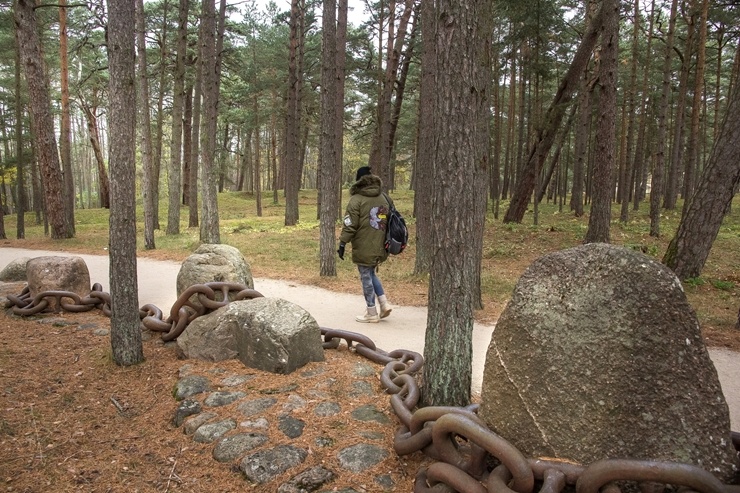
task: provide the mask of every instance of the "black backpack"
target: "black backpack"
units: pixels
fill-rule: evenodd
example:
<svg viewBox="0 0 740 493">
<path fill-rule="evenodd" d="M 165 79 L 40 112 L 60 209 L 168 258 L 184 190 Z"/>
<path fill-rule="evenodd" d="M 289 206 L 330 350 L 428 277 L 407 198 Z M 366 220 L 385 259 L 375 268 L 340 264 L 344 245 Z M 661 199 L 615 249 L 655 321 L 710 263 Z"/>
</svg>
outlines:
<svg viewBox="0 0 740 493">
<path fill-rule="evenodd" d="M 395 208 L 387 195 L 383 193 L 389 206 L 389 210 L 387 219 L 386 230 L 385 248 L 387 252 L 393 255 L 400 254 L 406 247 L 408 240 L 408 230 L 404 218 Z"/>
</svg>

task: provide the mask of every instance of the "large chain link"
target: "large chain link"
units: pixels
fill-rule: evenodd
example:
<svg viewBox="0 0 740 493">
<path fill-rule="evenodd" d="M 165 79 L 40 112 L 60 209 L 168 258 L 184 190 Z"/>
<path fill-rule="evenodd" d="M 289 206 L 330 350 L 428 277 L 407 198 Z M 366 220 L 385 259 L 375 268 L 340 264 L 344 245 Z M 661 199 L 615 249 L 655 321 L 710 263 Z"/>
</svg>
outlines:
<svg viewBox="0 0 740 493">
<path fill-rule="evenodd" d="M 380 376 L 381 384 L 390 396 L 390 404 L 401 424 L 394 437 L 394 449 L 398 455 L 408 455 L 420 451 L 438 461 L 417 473 L 414 488 L 414 493 L 534 493 L 536 486 L 539 493 L 560 493 L 568 486 L 575 486 L 576 493 L 620 492 L 619 481 L 637 482 L 642 492 L 659 493 L 665 484 L 702 493 L 740 493 L 740 486 L 724 484 L 708 471 L 694 465 L 671 462 L 620 459 L 602 460 L 587 466 L 557 459 L 527 458 L 507 440 L 490 430 L 477 415 L 478 405 L 463 407 L 432 406 L 416 409 L 421 393 L 414 377 L 423 366 L 423 356 L 410 350 L 383 351 L 367 336 L 353 332 L 321 327 L 324 349 L 336 349 L 344 339 L 348 348 L 374 362 L 385 365 Z M 237 283 L 212 282 L 190 286 L 177 300 L 166 319 L 160 309 L 150 303 L 139 308 L 142 326 L 149 330 L 163 333 L 161 338 L 166 341 L 175 340 L 193 320 L 235 301 L 263 297 L 259 292 Z M 97 282 L 85 298 L 71 292 L 61 291 L 45 291 L 32 298 L 27 287 L 20 295 L 7 297 L 16 315 L 27 316 L 46 311 L 53 299 L 61 309 L 72 312 L 82 312 L 97 308 L 110 317 L 110 297 Z M 731 439 L 736 450 L 740 451 L 740 433 L 732 432 Z"/>
</svg>

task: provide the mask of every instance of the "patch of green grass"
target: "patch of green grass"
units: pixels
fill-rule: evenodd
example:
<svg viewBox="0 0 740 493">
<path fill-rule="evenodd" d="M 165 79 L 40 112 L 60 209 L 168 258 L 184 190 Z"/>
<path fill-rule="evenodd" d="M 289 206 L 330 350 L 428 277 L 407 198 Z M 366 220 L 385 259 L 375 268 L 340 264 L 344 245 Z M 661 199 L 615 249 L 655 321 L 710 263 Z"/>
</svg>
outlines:
<svg viewBox="0 0 740 493">
<path fill-rule="evenodd" d="M 692 278 L 688 278 L 683 281 L 684 285 L 689 287 L 696 288 L 702 286 L 706 284 L 706 281 L 701 277 L 696 277 Z"/>
<path fill-rule="evenodd" d="M 735 285 L 734 283 L 730 281 L 720 280 L 714 280 L 710 283 L 717 289 L 719 289 L 725 291 L 730 291 L 734 289 Z"/>
</svg>

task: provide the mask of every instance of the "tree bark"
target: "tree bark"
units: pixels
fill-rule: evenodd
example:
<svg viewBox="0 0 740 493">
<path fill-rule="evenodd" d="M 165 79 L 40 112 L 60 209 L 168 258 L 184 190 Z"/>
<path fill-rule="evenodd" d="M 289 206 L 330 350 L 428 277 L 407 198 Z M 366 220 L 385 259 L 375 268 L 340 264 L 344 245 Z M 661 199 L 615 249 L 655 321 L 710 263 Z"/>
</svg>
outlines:
<svg viewBox="0 0 740 493">
<path fill-rule="evenodd" d="M 432 175 L 434 156 L 435 129 L 434 124 L 435 106 L 432 102 L 436 92 L 436 57 L 434 3 L 429 1 L 421 3 L 422 54 L 421 59 L 421 74 L 419 94 L 417 157 L 414 169 L 414 183 L 415 197 L 414 207 L 416 222 L 415 233 L 416 255 L 414 269 L 414 275 L 423 275 L 428 273 L 432 258 L 432 214 L 430 205 L 432 196 Z"/>
<path fill-rule="evenodd" d="M 693 16 L 689 17 L 688 30 L 682 62 L 682 66 L 678 91 L 678 97 L 675 108 L 674 130 L 671 155 L 668 164 L 667 182 L 666 183 L 663 207 L 666 209 L 675 209 L 678 195 L 678 190 L 679 174 L 678 170 L 682 159 L 684 136 L 684 121 L 689 80 L 689 75 L 692 56 L 692 49 L 695 30 L 695 20 Z"/>
<path fill-rule="evenodd" d="M 144 246 L 148 251 L 156 248 L 154 236 L 155 222 L 154 216 L 156 209 L 154 202 L 155 193 L 154 188 L 153 151 L 149 105 L 149 86 L 147 70 L 146 39 L 146 29 L 144 5 L 143 0 L 136 0 L 136 9 L 137 39 L 138 50 L 137 59 L 138 66 L 139 116 L 140 150 L 142 158 L 143 177 L 142 184 L 142 192 L 144 216 Z"/>
<path fill-rule="evenodd" d="M 16 181 L 17 189 L 17 230 L 16 235 L 17 239 L 25 239 L 25 212 L 27 207 L 27 203 L 25 185 L 25 162 L 23 136 L 23 111 L 22 96 L 20 47 L 16 44 L 15 67 L 15 122 L 16 142 L 17 164 L 17 177 Z M 16 36 L 16 43 L 20 42 Z"/>
<path fill-rule="evenodd" d="M 660 98 L 658 105 L 658 123 L 655 158 L 651 187 L 650 206 L 650 236 L 656 237 L 660 236 L 660 209 L 663 187 L 663 179 L 665 167 L 665 157 L 667 126 L 671 87 L 671 70 L 678 0 L 673 0 L 671 6 L 668 30 L 663 58 L 662 83 Z"/>
<path fill-rule="evenodd" d="M 413 0 L 405 0 L 404 10 L 401 16 L 396 34 L 389 32 L 385 71 L 383 75 L 377 113 L 378 117 L 376 134 L 370 156 L 369 164 L 375 174 L 379 176 L 385 185 L 389 188 L 393 188 L 393 178 L 390 172 L 390 159 L 393 147 L 392 134 L 392 119 L 393 115 L 391 106 L 394 87 L 397 80 L 402 48 L 405 41 L 409 20 L 414 9 Z M 393 22 L 392 17 L 389 23 Z"/>
<path fill-rule="evenodd" d="M 30 110 L 34 129 L 36 154 L 41 174 L 46 214 L 50 224 L 52 239 L 72 238 L 67 221 L 63 196 L 63 180 L 57 148 L 48 83 L 45 74 L 43 58 L 34 9 L 36 3 L 32 0 L 17 0 L 14 8 L 15 35 L 26 77 L 28 87 Z"/>
<path fill-rule="evenodd" d="M 324 0 L 323 5 L 322 24 L 321 119 L 319 183 L 321 199 L 319 216 L 320 220 L 320 276 L 336 276 L 336 219 L 338 215 L 339 181 L 341 170 L 338 158 L 337 139 L 338 124 L 337 119 L 337 102 L 336 94 L 338 87 L 336 27 L 336 0 Z"/>
<path fill-rule="evenodd" d="M 697 60 L 692 105 L 691 123 L 684 176 L 683 196 L 684 202 L 682 213 L 686 212 L 693 193 L 695 177 L 700 163 L 700 120 L 704 90 L 704 81 L 706 61 L 707 18 L 709 5 L 708 0 L 695 0 L 699 3 L 699 35 L 697 45 Z"/>
<path fill-rule="evenodd" d="M 436 3 L 435 17 L 437 80 L 435 130 L 436 139 L 432 179 L 435 184 L 431 202 L 433 225 L 433 258 L 430 272 L 428 316 L 425 341 L 422 398 L 424 405 L 462 406 L 469 404 L 471 378 L 473 309 L 480 251 L 478 245 L 482 238 L 479 218 L 481 199 L 477 194 L 486 188 L 487 150 L 482 148 L 483 115 L 488 114 L 487 88 L 490 74 L 486 68 L 487 44 L 490 40 L 491 2 L 480 0 L 443 0 Z M 482 181 L 482 186 L 474 185 Z"/>
<path fill-rule="evenodd" d="M 69 237 L 73 237 L 75 233 L 75 193 L 74 180 L 71 156 L 71 131 L 69 85 L 67 24 L 66 0 L 59 0 L 59 32 L 60 44 L 59 48 L 60 58 L 61 119 L 60 132 L 60 155 L 64 184 L 64 203 Z"/>
<path fill-rule="evenodd" d="M 700 276 L 724 217 L 728 211 L 737 187 L 740 183 L 740 91 L 736 87 L 731 94 L 725 118 L 706 167 L 702 175 L 694 195 L 682 218 L 675 236 L 671 241 L 663 258 L 663 263 L 674 271 L 681 280 Z"/>
<path fill-rule="evenodd" d="M 185 76 L 185 65 L 189 0 L 180 0 L 178 12 L 178 25 L 176 51 L 176 61 L 173 93 L 172 118 L 172 130 L 170 150 L 170 159 L 168 171 L 168 219 L 166 233 L 172 235 L 180 233 L 180 198 L 182 182 L 182 153 L 183 119 Z"/>
<path fill-rule="evenodd" d="M 541 168 L 554 140 L 568 105 L 579 86 L 579 79 L 587 65 L 599 34 L 604 9 L 603 4 L 586 32 L 571 63 L 545 116 L 545 121 L 530 152 L 528 160 L 519 178 L 509 207 L 504 218 L 505 223 L 522 221 L 535 185 L 535 171 Z"/>
<path fill-rule="evenodd" d="M 110 118 L 110 159 L 112 204 L 110 214 L 110 240 L 109 244 L 111 299 L 111 344 L 114 363 L 123 366 L 138 364 L 144 360 L 139 317 L 136 251 L 135 148 L 135 110 L 136 105 L 135 82 L 135 4 L 127 0 L 108 0 L 109 15 L 108 36 Z"/>
<path fill-rule="evenodd" d="M 202 208 L 200 234 L 200 239 L 202 243 L 216 244 L 220 243 L 219 219 L 218 214 L 217 191 L 219 171 L 214 162 L 217 131 L 218 99 L 219 101 L 217 74 L 216 39 L 216 14 L 213 0 L 205 0 L 202 5 L 201 63 L 203 86 L 203 118 L 201 134 L 202 192 Z"/>
<path fill-rule="evenodd" d="M 627 111 L 627 128 L 624 152 L 620 157 L 622 175 L 620 180 L 621 184 L 619 189 L 620 195 L 620 221 L 625 224 L 629 218 L 630 195 L 633 188 L 633 161 L 632 157 L 636 120 L 635 103 L 637 88 L 637 61 L 639 57 L 639 47 L 638 45 L 640 25 L 640 7 L 639 0 L 634 0 L 633 30 L 632 37 L 632 59 L 631 63 L 629 85 L 625 90 L 627 101 L 625 101 L 625 107 Z"/>
<path fill-rule="evenodd" d="M 158 41 L 160 48 L 159 87 L 157 103 L 157 111 L 156 132 L 154 146 L 154 151 L 152 165 L 152 175 L 154 214 L 154 229 L 160 230 L 160 225 L 159 217 L 160 181 L 162 156 L 164 117 L 164 100 L 166 84 L 165 82 L 167 71 L 167 57 L 168 59 L 167 44 L 168 10 L 169 5 L 167 0 L 162 1 L 163 15 L 161 32 L 161 36 Z"/>
<path fill-rule="evenodd" d="M 300 99 L 301 89 L 301 78 L 299 70 L 300 65 L 300 46 L 302 42 L 302 34 L 300 28 L 302 12 L 301 7 L 301 0 L 291 0 L 288 81 L 285 152 L 286 164 L 285 191 L 286 203 L 284 225 L 289 226 L 296 225 L 299 219 L 298 195 L 301 182 L 301 164 L 300 157 L 301 103 Z"/>
<path fill-rule="evenodd" d="M 100 144 L 99 132 L 97 123 L 96 108 L 87 105 L 81 101 L 80 104 L 86 117 L 89 139 L 94 152 L 97 168 L 99 187 L 100 208 L 110 208 L 110 181 L 105 166 L 104 158 Z"/>
<path fill-rule="evenodd" d="M 615 162 L 616 120 L 618 64 L 619 24 L 619 0 L 604 0 L 602 5 L 603 19 L 601 34 L 601 57 L 598 80 L 599 94 L 599 106 L 597 118 L 596 143 L 596 156 L 593 172 L 593 196 L 589 224 L 584 243 L 593 243 L 598 242 L 609 243 L 610 237 L 611 204 L 613 195 L 612 176 Z"/>
</svg>

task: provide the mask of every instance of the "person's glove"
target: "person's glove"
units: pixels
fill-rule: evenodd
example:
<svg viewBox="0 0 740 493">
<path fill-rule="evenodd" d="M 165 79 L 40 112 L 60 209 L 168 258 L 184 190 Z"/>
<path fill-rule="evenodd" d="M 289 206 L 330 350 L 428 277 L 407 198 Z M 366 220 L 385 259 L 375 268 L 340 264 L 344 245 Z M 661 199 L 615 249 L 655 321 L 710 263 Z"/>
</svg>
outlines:
<svg viewBox="0 0 740 493">
<path fill-rule="evenodd" d="M 345 245 L 347 245 L 343 242 L 340 242 L 339 247 L 337 251 L 338 255 L 341 260 L 344 260 L 345 249 Z"/>
</svg>

